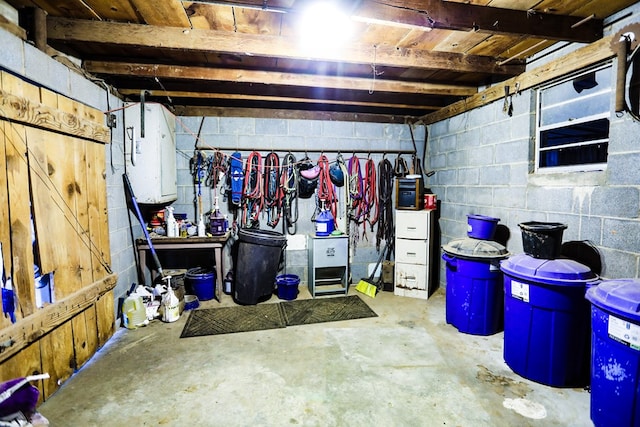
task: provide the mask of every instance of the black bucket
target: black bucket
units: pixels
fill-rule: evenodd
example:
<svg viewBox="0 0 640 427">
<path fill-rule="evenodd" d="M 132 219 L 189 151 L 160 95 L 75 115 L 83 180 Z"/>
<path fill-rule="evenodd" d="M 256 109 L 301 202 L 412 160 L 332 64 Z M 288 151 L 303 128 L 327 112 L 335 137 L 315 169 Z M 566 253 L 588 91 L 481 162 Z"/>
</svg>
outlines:
<svg viewBox="0 0 640 427">
<path fill-rule="evenodd" d="M 561 252 L 562 240 L 563 233 L 567 226 L 566 224 L 558 223 L 552 223 L 531 221 L 518 224 L 522 233 L 523 249 L 526 254 L 538 259 L 555 259 L 559 257 Z"/>
<path fill-rule="evenodd" d="M 283 250 L 286 244 L 286 238 L 284 234 L 269 230 L 251 229 L 239 229 L 238 234 L 238 245 L 236 259 L 234 263 L 235 268 L 234 281 L 234 300 L 241 304 L 253 305 L 269 299 L 273 293 L 275 280 Z"/>
</svg>

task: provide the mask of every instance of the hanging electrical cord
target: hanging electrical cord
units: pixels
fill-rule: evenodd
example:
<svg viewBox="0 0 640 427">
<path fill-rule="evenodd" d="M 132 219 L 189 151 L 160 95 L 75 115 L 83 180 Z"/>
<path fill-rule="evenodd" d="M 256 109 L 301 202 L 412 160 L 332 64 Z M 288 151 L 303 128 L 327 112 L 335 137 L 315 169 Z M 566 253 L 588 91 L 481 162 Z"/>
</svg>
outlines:
<svg viewBox="0 0 640 427">
<path fill-rule="evenodd" d="M 379 209 L 378 224 L 376 236 L 376 249 L 379 253 L 382 240 L 385 240 L 387 249 L 386 260 L 390 259 L 391 252 L 393 251 L 394 227 L 392 196 L 393 190 L 394 170 L 391 162 L 385 156 L 378 164 L 378 189 Z"/>
<path fill-rule="evenodd" d="M 299 217 L 297 192 L 298 184 L 298 170 L 296 167 L 296 157 L 290 152 L 284 156 L 281 168 L 281 173 L 280 177 L 283 194 L 282 206 L 285 225 L 289 234 L 295 234 L 297 230 L 296 223 Z"/>
<path fill-rule="evenodd" d="M 282 206 L 283 190 L 280 184 L 280 167 L 278 155 L 274 152 L 270 152 L 265 158 L 264 165 L 264 207 L 267 214 L 267 224 L 274 229 L 277 225 L 282 214 Z"/>
</svg>

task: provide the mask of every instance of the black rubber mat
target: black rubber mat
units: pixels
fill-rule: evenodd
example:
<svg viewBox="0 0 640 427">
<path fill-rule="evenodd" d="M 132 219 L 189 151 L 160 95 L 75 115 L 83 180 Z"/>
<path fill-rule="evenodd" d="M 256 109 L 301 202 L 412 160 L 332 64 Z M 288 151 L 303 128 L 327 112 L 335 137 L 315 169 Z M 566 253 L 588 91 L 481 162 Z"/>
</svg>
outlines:
<svg viewBox="0 0 640 427">
<path fill-rule="evenodd" d="M 181 333 L 181 338 L 283 328 L 287 326 L 292 326 L 373 317 L 378 316 L 358 295 L 353 296 L 337 297 L 318 299 L 297 300 L 277 303 L 267 303 L 250 306 L 240 306 L 192 310 Z"/>
<path fill-rule="evenodd" d="M 267 303 L 258 305 L 215 308 L 192 310 L 182 331 L 181 338 L 200 336 L 224 334 L 282 328 L 286 326 L 284 314 L 279 304 L 271 304 Z"/>
<path fill-rule="evenodd" d="M 335 297 L 320 299 L 315 299 L 297 300 L 280 303 L 283 308 L 287 326 L 292 326 L 317 323 L 330 322 L 372 317 L 377 317 L 377 314 L 357 295 L 351 296 Z"/>
</svg>

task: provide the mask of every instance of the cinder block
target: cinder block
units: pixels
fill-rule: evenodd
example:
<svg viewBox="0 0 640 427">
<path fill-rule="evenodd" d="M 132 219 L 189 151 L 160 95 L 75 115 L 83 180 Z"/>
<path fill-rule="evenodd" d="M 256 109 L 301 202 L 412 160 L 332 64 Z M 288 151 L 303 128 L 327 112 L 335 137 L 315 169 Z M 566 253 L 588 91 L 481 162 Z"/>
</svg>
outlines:
<svg viewBox="0 0 640 427">
<path fill-rule="evenodd" d="M 523 187 L 514 187 L 510 186 L 508 187 L 498 187 L 494 189 L 494 198 L 493 205 L 501 207 L 521 209 L 525 209 L 525 203 L 526 199 L 524 195 L 527 189 Z"/>
<path fill-rule="evenodd" d="M 30 79 L 54 91 L 66 96 L 70 96 L 70 85 L 69 76 L 70 70 L 64 65 L 52 59 L 46 54 L 34 47 L 28 44 L 24 44 L 24 65 Z"/>
<path fill-rule="evenodd" d="M 23 42 L 18 38 L 4 30 L 0 29 L 0 45 L 4 47 L 0 51 L 0 64 L 6 69 L 23 76 L 25 71 L 24 64 L 24 59 Z"/>
<path fill-rule="evenodd" d="M 458 180 L 457 184 L 462 185 L 478 185 L 480 182 L 480 172 L 479 168 L 475 167 L 468 167 L 459 169 L 458 174 Z"/>
<path fill-rule="evenodd" d="M 495 155 L 495 163 L 498 164 L 521 162 L 527 162 L 529 159 L 529 139 L 520 139 L 520 140 L 504 142 L 496 146 Z"/>
<path fill-rule="evenodd" d="M 494 163 L 494 154 L 495 146 L 482 146 L 472 150 L 468 150 L 468 164 L 471 166 L 479 166 L 484 167 Z"/>
<path fill-rule="evenodd" d="M 636 221 L 613 219 L 605 218 L 603 221 L 603 245 L 609 248 L 623 251 L 640 253 L 640 239 L 637 238 L 640 236 L 640 223 Z"/>
<path fill-rule="evenodd" d="M 638 277 L 639 272 L 638 269 L 640 258 L 637 254 L 633 254 L 626 251 L 622 251 L 606 248 L 599 248 L 603 262 L 603 271 L 601 274 L 603 277 L 612 278 Z"/>
<path fill-rule="evenodd" d="M 251 118 L 237 118 L 233 117 L 231 118 L 226 118 L 220 122 L 220 133 L 230 135 L 255 135 L 255 119 Z"/>
<path fill-rule="evenodd" d="M 480 180 L 480 185 L 503 185 L 509 182 L 510 169 L 508 165 L 500 165 L 496 166 L 490 166 L 484 167 L 479 169 L 480 173 L 479 182 Z"/>
<path fill-rule="evenodd" d="M 288 131 L 286 120 L 278 119 L 259 119 L 255 119 L 255 133 L 258 135 L 286 135 Z"/>
<path fill-rule="evenodd" d="M 451 151 L 446 154 L 446 166 L 452 168 L 459 168 L 467 166 L 467 150 L 462 151 Z"/>
<path fill-rule="evenodd" d="M 609 154 L 608 159 L 607 174 L 609 185 L 638 185 L 638 166 L 640 163 L 640 152 L 633 152 L 635 153 L 613 154 Z"/>
<path fill-rule="evenodd" d="M 383 127 L 376 123 L 361 122 L 355 122 L 355 136 L 359 138 L 376 139 L 382 139 L 384 136 Z"/>
<path fill-rule="evenodd" d="M 638 216 L 640 203 L 640 193 L 638 187 L 595 187 L 592 194 L 591 201 L 591 214 L 599 216 L 619 217 L 628 218 L 635 218 Z"/>
<path fill-rule="evenodd" d="M 324 121 L 322 124 L 322 136 L 347 137 L 351 137 L 355 136 L 355 128 L 353 122 Z"/>
<path fill-rule="evenodd" d="M 288 134 L 291 136 L 301 136 L 316 135 L 320 135 L 322 131 L 322 121 L 312 120 L 288 120 Z"/>
<path fill-rule="evenodd" d="M 529 187 L 527 193 L 527 208 L 543 212 L 564 212 L 568 213 L 572 211 L 572 197 L 573 195 L 572 188 L 568 187 Z"/>
</svg>

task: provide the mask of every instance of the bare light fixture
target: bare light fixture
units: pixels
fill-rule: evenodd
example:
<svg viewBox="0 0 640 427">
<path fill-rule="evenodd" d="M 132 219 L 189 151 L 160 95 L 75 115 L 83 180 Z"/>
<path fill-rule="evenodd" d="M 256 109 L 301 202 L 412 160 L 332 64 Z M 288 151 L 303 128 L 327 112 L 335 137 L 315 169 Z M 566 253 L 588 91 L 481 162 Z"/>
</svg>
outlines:
<svg viewBox="0 0 640 427">
<path fill-rule="evenodd" d="M 301 43 L 304 49 L 308 50 L 310 54 L 322 55 L 338 48 L 351 38 L 353 32 L 352 21 L 347 11 L 340 7 L 339 3 L 332 1 L 318 1 L 305 8 L 299 16 L 298 27 Z"/>
</svg>

